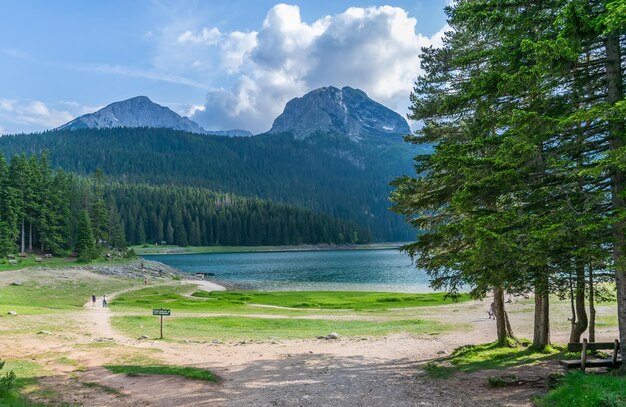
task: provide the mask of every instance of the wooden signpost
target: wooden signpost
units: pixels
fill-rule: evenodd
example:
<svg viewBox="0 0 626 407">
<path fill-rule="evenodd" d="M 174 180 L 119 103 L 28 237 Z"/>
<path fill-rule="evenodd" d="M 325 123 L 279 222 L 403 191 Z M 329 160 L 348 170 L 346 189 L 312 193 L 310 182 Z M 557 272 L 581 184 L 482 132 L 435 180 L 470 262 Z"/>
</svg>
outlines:
<svg viewBox="0 0 626 407">
<path fill-rule="evenodd" d="M 170 316 L 171 314 L 171 310 L 169 309 L 160 308 L 158 309 L 153 309 L 153 315 L 161 316 L 160 317 L 160 339 L 163 339 L 163 316 Z"/>
</svg>

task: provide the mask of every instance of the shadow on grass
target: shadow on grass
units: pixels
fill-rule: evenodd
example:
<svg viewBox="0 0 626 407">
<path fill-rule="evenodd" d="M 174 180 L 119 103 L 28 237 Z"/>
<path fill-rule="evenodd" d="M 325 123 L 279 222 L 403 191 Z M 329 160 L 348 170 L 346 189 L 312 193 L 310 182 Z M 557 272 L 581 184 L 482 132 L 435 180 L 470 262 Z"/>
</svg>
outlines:
<svg viewBox="0 0 626 407">
<path fill-rule="evenodd" d="M 217 376 L 205 369 L 192 367 L 165 365 L 105 365 L 104 367 L 113 373 L 120 374 L 125 374 L 129 376 L 146 375 L 167 375 L 178 376 L 190 379 L 217 382 L 218 380 Z"/>
<path fill-rule="evenodd" d="M 467 345 L 458 348 L 449 356 L 425 364 L 425 370 L 429 377 L 443 379 L 448 378 L 458 371 L 468 373 L 480 370 L 505 368 L 507 367 L 536 364 L 544 361 L 558 359 L 567 355 L 562 347 L 551 346 L 539 351 L 528 346 L 530 342 L 522 340 L 516 343 L 512 343 L 504 346 L 496 342 L 479 345 Z"/>
</svg>

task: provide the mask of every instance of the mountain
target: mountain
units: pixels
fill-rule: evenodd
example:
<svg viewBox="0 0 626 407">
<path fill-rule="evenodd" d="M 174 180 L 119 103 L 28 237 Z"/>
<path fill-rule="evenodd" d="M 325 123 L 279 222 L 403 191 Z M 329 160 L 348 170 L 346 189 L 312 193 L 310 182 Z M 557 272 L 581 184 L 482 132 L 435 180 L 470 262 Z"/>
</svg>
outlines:
<svg viewBox="0 0 626 407">
<path fill-rule="evenodd" d="M 331 86 L 313 90 L 302 97 L 293 99 L 287 103 L 282 114 L 276 118 L 269 134 L 289 133 L 298 139 L 305 139 L 316 133 L 335 134 L 344 135 L 353 141 L 358 142 L 369 136 L 404 135 L 410 133 L 409 126 L 402 116 L 369 98 L 364 91 L 347 87 L 340 89 Z"/>
<path fill-rule="evenodd" d="M 8 156 L 15 154 L 38 154 L 47 150 L 49 161 L 53 166 L 81 174 L 92 174 L 98 167 L 110 178 L 127 182 L 144 182 L 154 185 L 168 185 L 202 187 L 246 197 L 255 197 L 304 208 L 311 211 L 353 223 L 374 241 L 406 241 L 415 239 L 415 231 L 406 225 L 402 217 L 389 211 L 390 181 L 396 177 L 414 172 L 412 157 L 430 152 L 430 147 L 406 144 L 402 136 L 410 131 L 402 117 L 368 98 L 363 92 L 349 88 L 322 88 L 289 102 L 270 132 L 252 137 L 226 137 L 172 130 L 167 128 L 128 127 L 65 129 L 33 134 L 0 137 L 0 152 Z M 298 222 L 297 215 L 287 223 Z"/>
<path fill-rule="evenodd" d="M 70 130 L 90 128 L 102 129 L 102 128 L 125 127 L 136 127 L 167 128 L 189 132 L 205 134 L 207 132 L 201 126 L 187 118 L 179 115 L 170 109 L 152 102 L 147 96 L 138 96 L 127 100 L 113 103 L 95 112 L 81 116 L 59 127 L 54 130 Z"/>
</svg>

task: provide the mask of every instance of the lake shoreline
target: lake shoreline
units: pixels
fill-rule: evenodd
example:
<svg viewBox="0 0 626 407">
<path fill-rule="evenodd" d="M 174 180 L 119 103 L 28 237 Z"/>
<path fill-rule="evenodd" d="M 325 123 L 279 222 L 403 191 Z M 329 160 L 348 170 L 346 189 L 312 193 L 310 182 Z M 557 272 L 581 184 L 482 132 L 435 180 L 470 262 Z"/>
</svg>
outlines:
<svg viewBox="0 0 626 407">
<path fill-rule="evenodd" d="M 290 252 L 323 251 L 358 250 L 390 250 L 394 249 L 398 250 L 409 242 L 390 242 L 386 243 L 356 244 L 345 244 L 341 245 L 331 244 L 305 245 L 269 246 L 191 246 L 186 247 L 166 245 L 133 246 L 132 248 L 138 256 L 148 255 L 165 255 L 188 254 L 214 254 L 235 253 Z"/>
</svg>

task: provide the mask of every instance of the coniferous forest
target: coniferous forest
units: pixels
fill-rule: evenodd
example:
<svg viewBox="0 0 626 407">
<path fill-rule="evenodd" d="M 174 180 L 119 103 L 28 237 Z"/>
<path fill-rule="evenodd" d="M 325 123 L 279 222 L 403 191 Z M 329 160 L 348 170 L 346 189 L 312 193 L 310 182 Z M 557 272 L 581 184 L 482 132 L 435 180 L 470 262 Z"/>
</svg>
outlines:
<svg viewBox="0 0 626 407">
<path fill-rule="evenodd" d="M 498 339 L 503 345 L 514 336 L 504 308 L 504 293 L 535 292 L 534 346 L 540 350 L 550 344 L 550 294 L 571 299 L 571 342 L 578 342 L 588 328 L 591 342 L 595 337 L 595 301 L 600 280 L 615 283 L 622 351 L 626 350 L 626 247 L 625 232 L 626 206 L 626 112 L 624 79 L 626 71 L 626 9 L 621 1 L 522 2 L 464 1 L 447 8 L 450 27 L 440 48 L 423 49 L 422 62 L 424 73 L 417 79 L 412 96 L 411 118 L 426 123 L 410 142 L 435 144 L 435 154 L 416 157 L 418 176 L 397 178 L 393 195 L 397 211 L 407 216 L 412 224 L 426 233 L 405 249 L 415 258 L 417 266 L 429 272 L 434 286 L 455 292 L 469 285 L 476 298 L 494 292 Z"/>
<path fill-rule="evenodd" d="M 0 257 L 10 253 L 33 251 L 57 253 L 76 252 L 80 257 L 88 259 L 96 256 L 105 248 L 125 248 L 127 244 L 163 243 L 182 245 L 278 245 L 332 243 L 361 243 L 370 241 L 370 233 L 352 223 L 339 220 L 298 207 L 255 198 L 244 198 L 231 194 L 214 192 L 201 187 L 157 186 L 107 181 L 99 169 L 89 178 L 51 169 L 46 155 L 28 157 L 21 155 L 14 155 L 9 163 L 0 154 Z"/>
<path fill-rule="evenodd" d="M 335 218 L 354 223 L 364 230 L 369 230 L 373 241 L 407 241 L 416 237 L 413 229 L 404 223 L 402 217 L 389 211 L 390 179 L 412 171 L 411 157 L 422 147 L 412 147 L 404 143 L 401 136 L 366 140 L 360 143 L 353 143 L 343 135 L 320 134 L 305 140 L 297 140 L 288 134 L 265 135 L 243 138 L 235 138 L 195 134 L 161 128 L 113 128 L 56 131 L 0 137 L 0 149 L 7 157 L 16 154 L 38 154 L 47 150 L 52 167 L 83 175 L 93 175 L 98 167 L 109 177 L 116 180 L 163 185 L 196 186 L 247 197 L 257 197 L 300 207 Z"/>
</svg>

